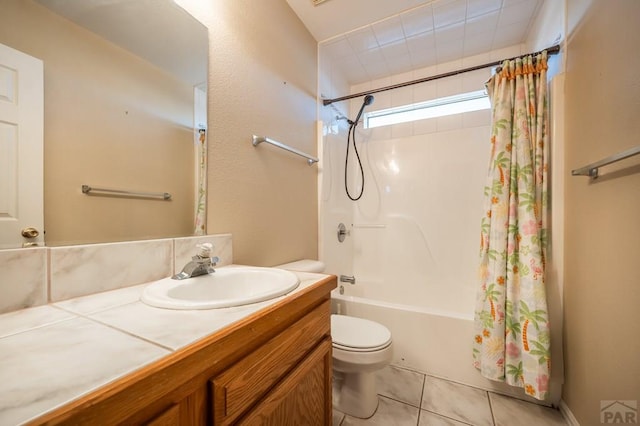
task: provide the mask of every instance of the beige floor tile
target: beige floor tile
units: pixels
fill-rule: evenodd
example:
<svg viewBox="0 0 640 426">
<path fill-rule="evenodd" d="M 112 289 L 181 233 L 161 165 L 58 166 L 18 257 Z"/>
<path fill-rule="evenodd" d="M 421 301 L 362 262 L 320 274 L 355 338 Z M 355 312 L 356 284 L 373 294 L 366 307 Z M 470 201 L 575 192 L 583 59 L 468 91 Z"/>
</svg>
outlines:
<svg viewBox="0 0 640 426">
<path fill-rule="evenodd" d="M 516 424 L 520 426 L 537 426 L 541 425 L 550 426 L 568 426 L 559 410 L 500 395 L 489 392 L 490 399 L 496 426 L 511 426 Z"/>
<path fill-rule="evenodd" d="M 333 417 L 334 426 L 362 425 L 367 426 L 463 426 L 467 425 L 488 426 L 505 426 L 568 426 L 559 411 L 520 400 L 426 375 L 400 367 L 390 366 L 380 371 L 377 376 L 377 383 L 380 403 L 375 414 L 370 419 L 357 419 L 334 410 Z"/>
<path fill-rule="evenodd" d="M 427 376 L 425 382 L 421 408 L 456 420 L 480 426 L 493 426 L 493 422 L 491 414 L 487 392 L 482 390 L 429 376 Z"/>
<path fill-rule="evenodd" d="M 417 426 L 419 409 L 415 407 L 387 398 L 381 396 L 377 410 L 373 416 L 368 419 L 358 419 L 347 415 L 343 421 L 342 426 L 362 425 L 371 426 Z"/>
<path fill-rule="evenodd" d="M 466 426 L 469 424 L 464 423 L 433 413 L 421 409 L 420 416 L 418 426 Z"/>
<path fill-rule="evenodd" d="M 420 407 L 423 386 L 425 378 L 424 374 L 393 366 L 388 366 L 377 373 L 377 390 L 379 394 L 417 407 Z"/>
</svg>

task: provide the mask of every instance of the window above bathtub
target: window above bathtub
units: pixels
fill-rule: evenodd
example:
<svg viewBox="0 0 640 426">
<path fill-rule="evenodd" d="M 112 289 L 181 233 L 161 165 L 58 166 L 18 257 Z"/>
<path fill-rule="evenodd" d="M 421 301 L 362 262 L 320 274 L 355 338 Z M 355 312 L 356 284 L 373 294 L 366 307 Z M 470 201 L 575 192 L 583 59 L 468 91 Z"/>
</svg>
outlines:
<svg viewBox="0 0 640 426">
<path fill-rule="evenodd" d="M 433 100 L 380 110 L 368 112 L 364 114 L 364 128 L 371 128 L 432 118 L 487 109 L 491 108 L 489 99 L 487 94 L 484 90 L 480 90 L 457 95 L 439 98 Z"/>
</svg>

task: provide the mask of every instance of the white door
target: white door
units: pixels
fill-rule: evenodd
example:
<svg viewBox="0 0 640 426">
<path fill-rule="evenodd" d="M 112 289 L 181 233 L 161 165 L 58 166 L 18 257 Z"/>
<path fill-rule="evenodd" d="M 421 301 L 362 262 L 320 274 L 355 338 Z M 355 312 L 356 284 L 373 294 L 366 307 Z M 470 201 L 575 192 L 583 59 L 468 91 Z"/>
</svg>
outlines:
<svg viewBox="0 0 640 426">
<path fill-rule="evenodd" d="M 25 247 L 36 244 L 43 245 L 44 240 L 43 227 L 43 61 L 1 44 L 0 44 L 0 248 L 10 248 Z"/>
</svg>

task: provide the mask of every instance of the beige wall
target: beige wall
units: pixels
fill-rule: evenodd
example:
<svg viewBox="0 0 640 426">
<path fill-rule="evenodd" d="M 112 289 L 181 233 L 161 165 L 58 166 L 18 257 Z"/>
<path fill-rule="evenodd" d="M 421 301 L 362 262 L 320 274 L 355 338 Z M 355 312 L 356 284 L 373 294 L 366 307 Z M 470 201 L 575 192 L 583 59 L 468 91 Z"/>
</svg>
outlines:
<svg viewBox="0 0 640 426">
<path fill-rule="evenodd" d="M 564 331 L 566 380 L 563 399 L 582 426 L 600 424 L 600 400 L 640 400 L 640 158 L 636 157 L 600 170 L 602 176 L 592 183 L 587 177 L 566 177 L 565 260 L 566 279 L 564 295 L 565 327 Z M 568 40 L 566 74 L 566 168 L 570 170 L 638 145 L 640 141 L 640 56 L 638 50 L 640 34 L 636 27 L 640 21 L 640 3 L 636 0 L 594 1 Z M 569 22 L 575 22 L 583 12 L 584 1 L 568 0 Z"/>
<path fill-rule="evenodd" d="M 317 165 L 309 166 L 303 158 L 266 144 L 254 148 L 250 142 L 253 134 L 269 137 L 316 156 L 316 115 L 317 43 L 285 2 L 281 0 L 212 0 L 211 16 L 204 19 L 210 31 L 209 128 L 208 233 L 233 233 L 235 263 L 269 266 L 301 258 L 317 258 Z"/>
<path fill-rule="evenodd" d="M 192 234 L 193 216 L 193 89 L 144 61 L 54 14 L 31 0 L 3 0 L 0 15 L 0 42 L 44 61 L 45 112 L 44 155 L 45 218 L 46 240 L 48 245 L 139 239 Z M 90 197 L 82 194 L 80 190 L 82 184 L 111 188 L 172 193 L 172 202 L 104 197 Z"/>
</svg>

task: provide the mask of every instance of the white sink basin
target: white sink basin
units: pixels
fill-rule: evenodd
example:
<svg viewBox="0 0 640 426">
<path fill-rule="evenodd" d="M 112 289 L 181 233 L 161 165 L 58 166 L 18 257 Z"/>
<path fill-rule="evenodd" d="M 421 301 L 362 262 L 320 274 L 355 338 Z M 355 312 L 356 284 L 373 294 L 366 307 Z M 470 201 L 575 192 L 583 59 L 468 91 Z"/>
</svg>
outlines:
<svg viewBox="0 0 640 426">
<path fill-rule="evenodd" d="M 289 271 L 273 268 L 251 267 L 232 267 L 217 269 L 215 273 L 179 280 L 167 278 L 150 283 L 144 290 L 141 299 L 145 303 L 155 307 L 173 309 L 208 309 L 238 306 L 268 300 L 285 294 L 298 287 L 299 281 L 296 275 Z"/>
</svg>

